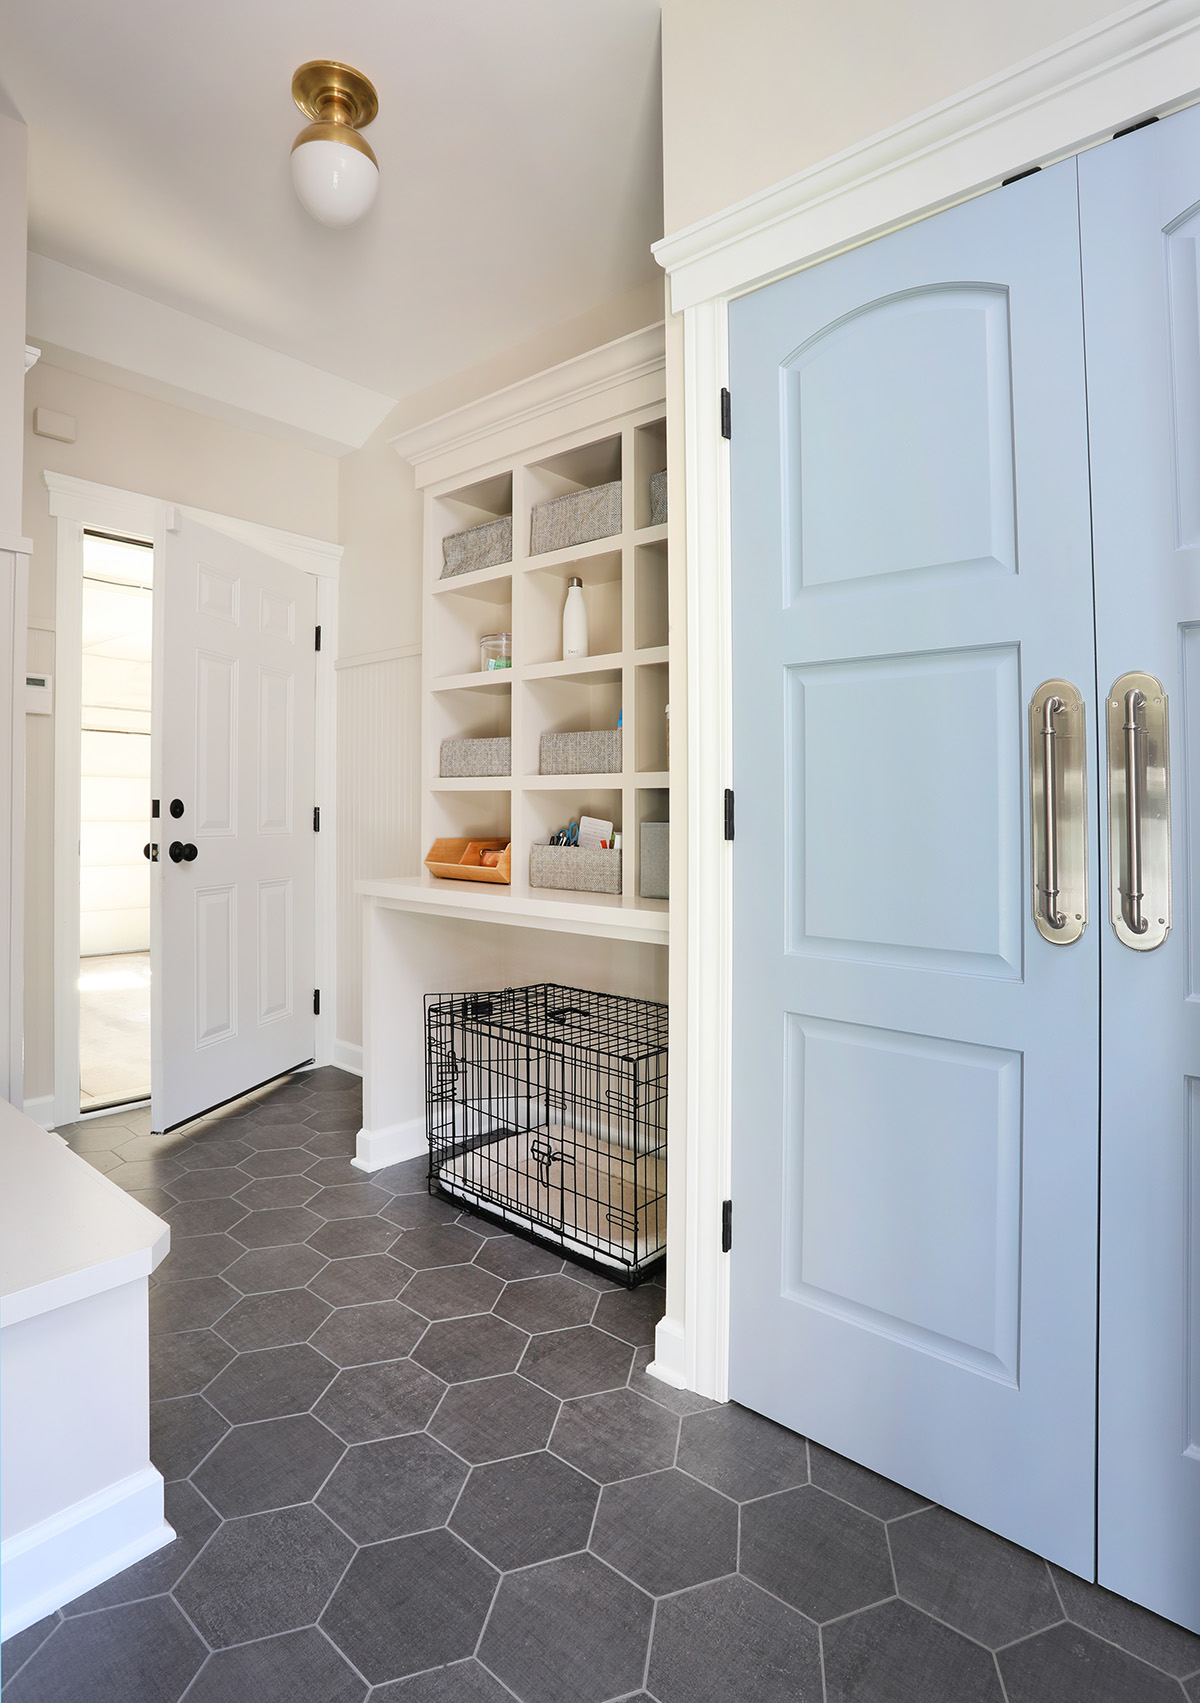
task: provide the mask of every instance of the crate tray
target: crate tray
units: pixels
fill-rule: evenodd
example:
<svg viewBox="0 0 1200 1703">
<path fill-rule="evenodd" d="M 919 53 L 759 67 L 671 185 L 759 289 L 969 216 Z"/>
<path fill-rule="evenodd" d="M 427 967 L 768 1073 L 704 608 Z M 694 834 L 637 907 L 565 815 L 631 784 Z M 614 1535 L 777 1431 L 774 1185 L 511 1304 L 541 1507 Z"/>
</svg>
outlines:
<svg viewBox="0 0 1200 1703">
<path fill-rule="evenodd" d="M 460 879 L 497 884 L 511 884 L 511 862 L 509 841 L 495 839 L 475 840 L 444 838 L 435 841 L 425 859 L 425 865 L 431 874 L 440 878 Z M 484 867 L 481 862 L 482 852 L 493 850 L 502 851 L 503 855 L 496 868 Z"/>
</svg>

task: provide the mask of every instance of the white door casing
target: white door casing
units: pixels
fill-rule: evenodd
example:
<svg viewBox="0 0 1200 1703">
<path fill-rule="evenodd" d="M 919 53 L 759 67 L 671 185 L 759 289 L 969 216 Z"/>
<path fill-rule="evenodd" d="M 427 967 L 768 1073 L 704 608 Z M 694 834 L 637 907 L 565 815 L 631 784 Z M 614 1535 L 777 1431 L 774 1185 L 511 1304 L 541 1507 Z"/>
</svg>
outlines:
<svg viewBox="0 0 1200 1703">
<path fill-rule="evenodd" d="M 316 596 L 311 576 L 181 516 L 177 529 L 165 531 L 156 562 L 154 795 L 159 801 L 154 892 L 152 1020 L 153 1128 L 166 1130 L 315 1056 L 314 969 L 314 748 Z"/>
</svg>

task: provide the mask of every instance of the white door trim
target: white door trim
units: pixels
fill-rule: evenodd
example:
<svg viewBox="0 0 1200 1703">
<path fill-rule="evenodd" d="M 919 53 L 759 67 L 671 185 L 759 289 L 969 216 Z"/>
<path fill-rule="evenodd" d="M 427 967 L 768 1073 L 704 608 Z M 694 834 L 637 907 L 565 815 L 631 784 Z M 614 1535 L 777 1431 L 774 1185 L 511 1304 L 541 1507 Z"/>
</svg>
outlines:
<svg viewBox="0 0 1200 1703">
<path fill-rule="evenodd" d="M 723 788 L 732 784 L 730 461 L 720 434 L 719 393 L 728 372 L 727 308 L 732 297 L 998 185 L 1013 172 L 1077 153 L 1144 115 L 1173 111 L 1194 101 L 1200 92 L 1200 0 L 1140 0 L 1100 24 L 904 123 L 655 245 L 655 254 L 670 276 L 673 308 L 684 319 L 683 420 L 686 479 L 687 667 L 687 772 L 689 900 L 687 928 L 686 1198 L 682 1318 L 668 1315 L 657 1328 L 654 1363 L 661 1375 L 721 1401 L 728 1396 L 729 1259 L 719 1250 L 722 1204 L 729 1196 L 733 1110 L 731 1096 L 732 928 L 730 850 L 723 838 Z M 753 1234 L 753 1227 L 737 1224 L 735 1203 L 734 1234 Z M 737 430 L 737 397 L 732 398 L 732 429 Z"/>
<path fill-rule="evenodd" d="M 54 1126 L 79 1119 L 79 1017 L 74 989 L 79 963 L 79 896 L 81 652 L 83 539 L 85 526 L 156 541 L 180 513 L 317 577 L 317 617 L 323 630 L 316 668 L 316 796 L 321 806 L 321 830 L 316 839 L 315 967 L 322 998 L 316 1026 L 316 1063 L 331 1061 L 336 1030 L 336 658 L 340 545 L 110 487 L 46 470 L 43 474 L 56 527 L 56 656 L 54 752 Z"/>
</svg>

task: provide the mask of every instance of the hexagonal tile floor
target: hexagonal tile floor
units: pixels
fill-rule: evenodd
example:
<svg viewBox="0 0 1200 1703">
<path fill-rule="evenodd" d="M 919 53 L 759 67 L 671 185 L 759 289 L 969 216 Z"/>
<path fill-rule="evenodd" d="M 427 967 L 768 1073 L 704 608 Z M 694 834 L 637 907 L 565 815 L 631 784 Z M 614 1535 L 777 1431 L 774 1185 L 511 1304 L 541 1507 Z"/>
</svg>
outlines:
<svg viewBox="0 0 1200 1703">
<path fill-rule="evenodd" d="M 418 1160 L 365 1179 L 348 1165 L 359 1120 L 359 1083 L 331 1068 L 295 1076 L 167 1137 L 150 1137 L 147 1113 L 115 1114 L 62 1130 L 75 1150 L 172 1222 L 173 1248 L 151 1285 L 152 1456 L 164 1474 L 175 1542 L 2 1646 L 4 1703 L 631 1703 L 1196 1703 L 1200 1703 L 1200 1640 L 750 1413 L 671 1390 L 645 1375 L 663 1295 L 655 1283 L 629 1293 L 429 1197 Z"/>
</svg>

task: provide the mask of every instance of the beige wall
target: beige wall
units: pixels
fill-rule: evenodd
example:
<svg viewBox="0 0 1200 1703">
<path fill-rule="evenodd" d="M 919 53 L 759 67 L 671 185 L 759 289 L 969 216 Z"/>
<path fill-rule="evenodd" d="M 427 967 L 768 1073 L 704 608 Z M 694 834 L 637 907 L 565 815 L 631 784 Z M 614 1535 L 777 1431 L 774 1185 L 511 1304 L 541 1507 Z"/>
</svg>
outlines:
<svg viewBox="0 0 1200 1703">
<path fill-rule="evenodd" d="M 324 539 L 337 539 L 338 460 L 310 450 L 57 368 L 41 362 L 27 375 L 24 414 L 24 530 L 35 545 L 30 569 L 30 665 L 54 671 L 55 532 L 41 471 L 46 469 Z M 53 1093 L 53 904 L 52 871 L 53 815 L 53 743 L 51 717 L 27 717 L 27 849 L 25 1098 L 37 1101 Z M 32 435 L 32 411 L 39 404 L 76 418 L 77 442 L 69 445 Z"/>
<path fill-rule="evenodd" d="M 663 0 L 664 226 L 668 233 L 684 228 L 983 80 L 1120 9 L 1106 0 L 922 0 L 918 8 L 884 0 Z"/>
<path fill-rule="evenodd" d="M 23 413 L 26 263 L 26 128 L 19 120 L 0 111 L 0 546 L 21 536 L 21 425 Z"/>
</svg>

